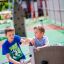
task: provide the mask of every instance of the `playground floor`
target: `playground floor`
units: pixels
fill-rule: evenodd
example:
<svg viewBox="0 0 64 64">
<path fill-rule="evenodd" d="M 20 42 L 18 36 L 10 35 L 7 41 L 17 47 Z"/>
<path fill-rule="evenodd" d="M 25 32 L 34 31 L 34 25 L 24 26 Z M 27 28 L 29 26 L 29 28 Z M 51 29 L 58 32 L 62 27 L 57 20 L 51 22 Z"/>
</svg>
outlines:
<svg viewBox="0 0 64 64">
<path fill-rule="evenodd" d="M 64 23 L 62 27 L 60 26 L 58 25 L 60 24 L 54 24 L 52 21 L 42 17 L 41 18 L 31 19 L 25 19 L 25 24 L 26 30 L 26 34 L 28 38 L 33 38 L 34 37 L 33 28 L 35 26 L 39 25 L 43 25 L 45 29 L 46 30 L 45 35 L 47 35 L 49 40 L 50 46 L 55 46 L 59 45 L 60 46 L 64 46 Z M 7 63 L 6 62 L 6 57 L 2 55 L 2 51 L 1 53 L 2 49 L 1 47 L 2 43 L 1 45 L 2 42 L 0 42 L 0 57 L 0 64 L 9 64 Z M 26 54 L 27 56 L 26 57 L 28 58 L 29 51 L 29 47 L 27 46 L 28 47 L 24 46 L 26 47 L 22 47 L 23 52 L 28 54 Z M 1 63 L 1 62 L 5 62 L 3 63 Z M 27 51 L 27 52 L 26 53 L 26 51 Z"/>
</svg>

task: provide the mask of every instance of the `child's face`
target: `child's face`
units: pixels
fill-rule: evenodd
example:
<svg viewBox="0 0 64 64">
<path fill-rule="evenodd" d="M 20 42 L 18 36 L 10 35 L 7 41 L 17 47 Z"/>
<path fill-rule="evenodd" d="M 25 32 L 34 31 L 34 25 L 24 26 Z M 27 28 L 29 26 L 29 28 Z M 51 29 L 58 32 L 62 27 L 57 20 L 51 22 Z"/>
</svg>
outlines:
<svg viewBox="0 0 64 64">
<path fill-rule="evenodd" d="M 45 34 L 37 29 L 34 29 L 35 37 L 39 39 L 41 39 L 43 36 Z"/>
<path fill-rule="evenodd" d="M 8 41 L 12 42 L 14 40 L 14 36 L 15 32 L 13 31 L 9 32 L 7 32 L 6 36 L 8 39 Z"/>
</svg>

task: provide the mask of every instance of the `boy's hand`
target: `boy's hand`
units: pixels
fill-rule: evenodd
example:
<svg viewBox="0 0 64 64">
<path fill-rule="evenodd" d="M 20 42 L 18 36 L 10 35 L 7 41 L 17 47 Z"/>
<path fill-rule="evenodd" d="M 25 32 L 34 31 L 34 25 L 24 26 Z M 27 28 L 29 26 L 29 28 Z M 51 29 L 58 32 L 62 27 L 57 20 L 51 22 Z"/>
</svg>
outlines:
<svg viewBox="0 0 64 64">
<path fill-rule="evenodd" d="M 26 38 L 25 41 L 26 42 L 28 42 L 29 44 L 30 40 L 31 39 Z"/>
<path fill-rule="evenodd" d="M 21 40 L 23 46 L 24 45 L 28 45 L 30 43 L 30 39 L 26 38 L 25 38 Z"/>
<path fill-rule="evenodd" d="M 40 48 L 37 47 L 36 50 L 39 51 L 40 51 Z"/>
<path fill-rule="evenodd" d="M 33 46 L 35 43 L 34 39 L 33 39 L 29 42 L 31 42 Z"/>
</svg>

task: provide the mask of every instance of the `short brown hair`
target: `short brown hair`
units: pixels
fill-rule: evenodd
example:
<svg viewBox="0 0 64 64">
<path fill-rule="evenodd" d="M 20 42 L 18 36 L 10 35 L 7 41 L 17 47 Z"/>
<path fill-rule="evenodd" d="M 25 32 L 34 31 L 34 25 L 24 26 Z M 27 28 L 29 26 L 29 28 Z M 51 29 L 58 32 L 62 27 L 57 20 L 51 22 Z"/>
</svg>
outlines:
<svg viewBox="0 0 64 64">
<path fill-rule="evenodd" d="M 11 32 L 16 30 L 13 28 L 6 28 L 5 30 L 5 34 L 7 34 L 7 32 Z"/>
<path fill-rule="evenodd" d="M 45 30 L 43 26 L 36 26 L 38 27 L 34 27 L 34 29 L 37 29 L 42 32 L 45 33 Z"/>
</svg>

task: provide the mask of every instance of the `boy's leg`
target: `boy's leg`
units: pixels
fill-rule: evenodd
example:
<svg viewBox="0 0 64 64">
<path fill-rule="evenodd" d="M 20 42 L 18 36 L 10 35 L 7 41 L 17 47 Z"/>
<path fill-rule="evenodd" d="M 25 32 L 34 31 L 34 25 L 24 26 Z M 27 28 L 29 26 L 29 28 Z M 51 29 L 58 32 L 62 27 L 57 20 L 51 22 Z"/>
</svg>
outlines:
<svg viewBox="0 0 64 64">
<path fill-rule="evenodd" d="M 20 62 L 22 64 L 29 64 L 27 63 L 31 62 L 31 58 L 27 59 L 29 60 L 23 59 L 21 59 Z"/>
</svg>

